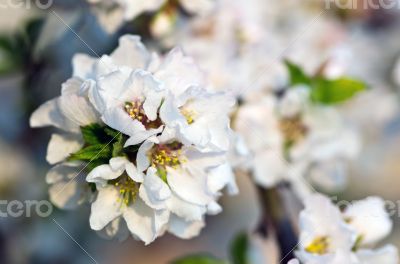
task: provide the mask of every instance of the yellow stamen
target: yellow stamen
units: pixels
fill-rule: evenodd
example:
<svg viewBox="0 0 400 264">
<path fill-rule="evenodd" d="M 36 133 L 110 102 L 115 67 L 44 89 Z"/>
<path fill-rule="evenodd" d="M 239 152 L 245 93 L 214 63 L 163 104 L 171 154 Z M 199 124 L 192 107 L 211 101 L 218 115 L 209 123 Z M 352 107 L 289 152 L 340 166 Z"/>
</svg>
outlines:
<svg viewBox="0 0 400 264">
<path fill-rule="evenodd" d="M 324 237 L 319 237 L 313 240 L 305 249 L 307 252 L 318 255 L 323 255 L 328 253 L 329 247 L 329 243 L 330 245 L 329 238 L 326 236 L 322 236 Z"/>
</svg>

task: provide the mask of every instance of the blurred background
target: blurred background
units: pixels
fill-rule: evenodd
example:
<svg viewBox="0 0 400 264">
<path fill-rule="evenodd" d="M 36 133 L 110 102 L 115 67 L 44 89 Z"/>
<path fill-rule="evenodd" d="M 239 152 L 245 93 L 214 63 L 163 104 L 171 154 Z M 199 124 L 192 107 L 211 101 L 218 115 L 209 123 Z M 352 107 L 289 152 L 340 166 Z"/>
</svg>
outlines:
<svg viewBox="0 0 400 264">
<path fill-rule="evenodd" d="M 398 60 L 400 53 L 400 2 L 390 9 L 356 8 L 352 9 L 326 8 L 326 2 L 314 0 L 250 0 L 218 1 L 215 11 L 205 17 L 186 16 L 169 24 L 169 28 L 161 33 L 153 28 L 147 28 L 148 18 L 158 14 L 146 14 L 110 32 L 99 19 L 98 11 L 83 0 L 54 0 L 49 8 L 41 9 L 32 1 L 17 7 L 8 0 L 0 0 L 0 200 L 48 200 L 45 176 L 50 166 L 46 163 L 46 148 L 52 129 L 30 129 L 28 120 L 32 111 L 45 101 L 59 95 L 61 84 L 72 75 L 71 58 L 75 53 L 100 54 L 108 53 L 116 47 L 118 36 L 127 33 L 141 34 L 147 45 L 162 52 L 178 43 L 199 61 L 200 66 L 208 72 L 218 89 L 241 87 L 251 82 L 253 74 L 277 60 L 288 58 L 303 66 L 308 72 L 314 72 L 325 60 L 336 61 L 337 71 L 365 80 L 371 88 L 339 109 L 362 136 L 363 148 L 359 157 L 352 162 L 347 188 L 337 196 L 348 199 L 359 199 L 371 195 L 378 195 L 392 201 L 400 201 L 400 111 L 399 107 L 400 71 Z M 166 263 L 188 253 L 207 252 L 225 259 L 231 238 L 239 231 L 252 230 L 257 223 L 260 211 L 254 187 L 247 175 L 238 175 L 240 194 L 233 197 L 223 197 L 224 213 L 207 219 L 207 225 L 200 236 L 188 242 L 168 235 L 146 247 L 132 239 L 122 243 L 104 240 L 90 230 L 88 221 L 89 207 L 84 205 L 77 211 L 61 211 L 55 208 L 50 217 L 0 217 L 0 263 L 92 263 L 92 259 L 81 249 L 79 244 L 99 263 Z M 400 211 L 397 207 L 394 232 L 388 240 L 400 247 Z M 259 85 L 267 85 L 274 77 L 273 66 L 264 75 Z"/>
</svg>

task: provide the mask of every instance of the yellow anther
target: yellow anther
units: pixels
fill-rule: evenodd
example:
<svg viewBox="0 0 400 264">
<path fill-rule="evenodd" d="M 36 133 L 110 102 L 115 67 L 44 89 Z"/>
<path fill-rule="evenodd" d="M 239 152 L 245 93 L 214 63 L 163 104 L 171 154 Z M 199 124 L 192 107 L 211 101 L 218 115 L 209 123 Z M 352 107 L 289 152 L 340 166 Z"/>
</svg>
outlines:
<svg viewBox="0 0 400 264">
<path fill-rule="evenodd" d="M 296 117 L 286 118 L 282 119 L 279 124 L 279 127 L 286 141 L 295 143 L 304 138 L 307 133 L 308 129 L 307 128 L 304 124 L 302 119 L 301 116 L 294 116 Z"/>
<path fill-rule="evenodd" d="M 183 108 L 180 110 L 182 114 L 185 118 L 187 122 L 189 125 L 193 123 L 194 123 L 195 119 L 195 112 L 187 109 L 185 108 Z"/>
<path fill-rule="evenodd" d="M 329 243 L 329 238 L 326 236 L 321 236 L 323 237 L 319 237 L 313 240 L 305 249 L 308 252 L 317 255 L 323 255 L 328 253 L 329 247 L 330 241 Z"/>
</svg>

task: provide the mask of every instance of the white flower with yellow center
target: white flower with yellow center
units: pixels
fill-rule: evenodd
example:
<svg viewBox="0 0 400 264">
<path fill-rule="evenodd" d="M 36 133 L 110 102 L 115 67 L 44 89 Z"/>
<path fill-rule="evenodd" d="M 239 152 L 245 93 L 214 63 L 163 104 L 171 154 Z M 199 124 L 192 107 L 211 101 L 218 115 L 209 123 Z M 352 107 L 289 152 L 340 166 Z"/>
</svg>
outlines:
<svg viewBox="0 0 400 264">
<path fill-rule="evenodd" d="M 148 244 L 167 231 L 183 238 L 196 236 L 204 225 L 204 214 L 218 214 L 222 209 L 217 200 L 225 186 L 231 194 L 237 191 L 233 173 L 227 161 L 228 138 L 231 133 L 228 123 L 228 115 L 231 103 L 221 94 L 208 94 L 205 89 L 204 76 L 190 57 L 185 56 L 180 49 L 174 49 L 162 59 L 150 54 L 136 36 L 125 36 L 120 39 L 120 46 L 110 55 L 98 59 L 79 54 L 73 58 L 74 77 L 63 86 L 61 96 L 44 104 L 31 117 L 32 126 L 53 125 L 68 131 L 66 136 L 54 135 L 49 145 L 48 159 L 51 164 L 59 163 L 47 174 L 47 182 L 52 185 L 50 192 L 53 202 L 60 207 L 72 208 L 86 201 L 91 202 L 90 227 L 105 237 L 123 239 L 130 234 Z M 190 137 L 186 127 L 195 123 L 201 135 L 212 132 L 214 127 L 219 132 L 203 141 Z M 162 118 L 163 107 L 166 103 L 179 107 L 169 109 L 180 111 L 176 120 Z M 204 108 L 205 99 L 219 104 L 218 108 Z M 184 119 L 186 126 L 178 125 Z M 86 175 L 85 183 L 80 174 Z"/>
<path fill-rule="evenodd" d="M 346 127 L 344 122 L 337 111 L 333 107 L 318 105 L 313 105 L 310 101 L 307 87 L 293 87 L 283 91 L 283 95 L 274 93 L 262 95 L 255 99 L 249 99 L 239 108 L 234 123 L 235 130 L 242 136 L 251 153 L 250 168 L 253 172 L 256 182 L 265 187 L 271 187 L 282 181 L 288 181 L 292 183 L 299 194 L 303 196 L 309 192 L 309 187 L 305 182 L 305 172 L 312 170 L 316 174 L 316 168 L 320 169 L 324 165 L 334 163 L 340 165 L 358 154 L 359 143 L 355 133 Z M 336 184 L 345 181 L 330 170 L 326 169 L 326 171 L 320 172 L 320 178 L 327 178 L 323 181 L 317 177 L 310 178 L 320 180 L 315 183 L 325 188 L 337 188 Z"/>
<path fill-rule="evenodd" d="M 384 263 L 393 264 L 398 263 L 398 253 L 394 246 L 388 245 L 378 249 L 362 248 L 387 236 L 390 231 L 391 223 L 388 218 L 388 214 L 384 209 L 382 200 L 376 197 L 372 197 L 354 203 L 345 208 L 343 213 L 325 196 L 318 194 L 314 194 L 305 200 L 305 208 L 300 215 L 300 244 L 299 249 L 296 253 L 297 257 L 305 264 L 333 264 L 346 263 L 355 264 Z M 369 224 L 371 225 L 371 230 L 365 227 Z M 360 224 L 364 220 L 365 226 Z"/>
<path fill-rule="evenodd" d="M 183 54 L 182 50 L 178 48 L 174 49 L 162 59 L 155 54 L 150 54 L 141 42 L 139 37 L 126 35 L 121 37 L 118 48 L 109 56 L 105 55 L 98 59 L 79 56 L 74 60 L 82 62 L 80 67 L 86 69 L 86 74 L 82 78 L 87 78 L 94 87 L 89 95 L 90 100 L 100 114 L 104 123 L 130 137 L 126 145 L 137 145 L 149 137 L 160 133 L 165 125 L 158 114 L 163 101 L 168 93 L 177 94 L 188 94 L 192 86 L 201 87 L 205 85 L 204 76 L 192 59 Z M 218 117 L 226 118 L 228 110 L 222 110 Z M 188 115 L 193 113 L 182 111 Z"/>
<path fill-rule="evenodd" d="M 227 136 L 230 132 L 230 126 L 229 113 L 234 103 L 233 99 L 221 93 L 210 93 L 199 87 L 192 87 L 181 94 L 171 94 L 167 96 L 165 101 L 160 109 L 160 116 L 167 126 L 175 128 L 179 131 L 179 137 L 184 142 L 190 142 L 199 148 L 217 151 L 226 151 L 229 147 L 229 139 Z"/>
<path fill-rule="evenodd" d="M 111 159 L 109 164 L 105 164 L 97 167 L 88 174 L 87 181 L 96 184 L 98 192 L 96 200 L 92 205 L 92 211 L 90 219 L 91 228 L 98 231 L 105 228 L 121 216 L 125 221 L 130 232 L 135 236 L 147 243 L 151 242 L 166 231 L 170 232 L 182 238 L 189 238 L 197 235 L 204 224 L 204 214 L 218 214 L 222 209 L 215 200 L 220 196 L 220 192 L 226 185 L 231 193 L 237 191 L 233 174 L 226 162 L 225 154 L 220 152 L 212 153 L 203 153 L 191 146 L 185 146 L 169 135 L 164 135 L 158 138 L 152 136 L 140 146 L 135 162 L 136 166 L 126 158 L 120 157 Z"/>
<path fill-rule="evenodd" d="M 147 205 L 155 209 L 168 210 L 171 214 L 171 222 L 168 230 L 176 235 L 181 236 L 176 230 L 169 228 L 175 226 L 175 221 L 178 220 L 182 223 L 203 223 L 205 213 L 212 214 L 218 214 L 222 209 L 215 200 L 221 195 L 221 191 L 224 187 L 228 187 L 228 191 L 232 193 L 238 192 L 234 179 L 234 175 L 226 161 L 226 153 L 222 152 L 212 152 L 204 153 L 192 146 L 188 146 L 179 142 L 175 136 L 167 135 L 162 135 L 161 137 L 150 139 L 144 143 L 138 151 L 137 164 L 139 171 L 147 171 L 147 175 L 139 191 L 140 197 L 145 201 Z M 159 194 L 162 192 L 170 194 L 166 197 Z"/>
</svg>

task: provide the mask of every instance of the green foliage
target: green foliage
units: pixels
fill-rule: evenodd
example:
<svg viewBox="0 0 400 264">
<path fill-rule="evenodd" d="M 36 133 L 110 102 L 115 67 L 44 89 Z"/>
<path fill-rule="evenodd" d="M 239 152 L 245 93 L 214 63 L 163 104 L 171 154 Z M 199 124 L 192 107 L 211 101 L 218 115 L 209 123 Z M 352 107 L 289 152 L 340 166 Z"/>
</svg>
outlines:
<svg viewBox="0 0 400 264">
<path fill-rule="evenodd" d="M 308 86 L 310 89 L 310 98 L 314 103 L 328 104 L 326 105 L 340 103 L 350 99 L 356 94 L 368 88 L 364 82 L 346 77 L 331 80 L 320 76 L 308 76 L 299 66 L 292 63 L 288 61 L 285 61 L 290 77 L 290 85 L 295 86 L 301 84 Z"/>
<path fill-rule="evenodd" d="M 290 80 L 290 84 L 294 86 L 295 85 L 302 84 L 311 85 L 312 81 L 312 79 L 297 65 L 287 60 L 285 60 L 285 63 L 287 68 L 289 72 Z"/>
<path fill-rule="evenodd" d="M 351 98 L 356 94 L 366 89 L 366 84 L 360 81 L 348 78 L 338 78 L 340 79 L 331 80 L 320 78 L 314 80 L 312 89 L 311 94 L 311 101 L 327 104 L 334 104 L 338 103 L 343 102 Z"/>
<path fill-rule="evenodd" d="M 70 155 L 68 159 L 70 161 L 82 161 L 87 163 L 86 169 L 90 171 L 96 167 L 103 164 L 107 164 L 112 157 L 124 156 L 126 153 L 124 152 L 130 151 L 134 152 L 137 151 L 136 146 L 133 146 L 128 149 L 124 149 L 123 147 L 127 139 L 127 136 L 115 130 L 108 127 L 103 126 L 99 124 L 92 124 L 80 128 L 83 137 L 84 143 L 84 147 L 80 150 Z"/>
<path fill-rule="evenodd" d="M 113 138 L 116 140 L 113 144 L 112 151 L 112 157 L 117 157 L 123 155 L 123 148 L 126 141 L 126 140 L 123 134 L 119 133 Z"/>
<path fill-rule="evenodd" d="M 231 245 L 230 252 L 233 264 L 246 264 L 248 263 L 247 259 L 247 255 L 249 244 L 247 233 L 243 232 L 243 233 L 238 234 L 234 239 Z"/>
<path fill-rule="evenodd" d="M 173 264 L 227 264 L 227 262 L 223 261 L 211 256 L 205 255 L 194 255 L 192 256 L 188 256 L 178 260 L 177 260 L 171 263 Z"/>
<path fill-rule="evenodd" d="M 22 65 L 22 60 L 21 56 L 17 53 L 18 51 L 18 40 L 13 38 L 9 36 L 0 36 L 0 74 L 4 74 L 15 71 L 16 70 Z"/>
<path fill-rule="evenodd" d="M 81 127 L 81 130 L 84 141 L 87 145 L 94 145 L 103 143 L 105 140 L 106 135 L 103 127 L 99 124 L 93 124 L 83 127 Z"/>
<path fill-rule="evenodd" d="M 6 34 L 0 35 L 0 74 L 5 74 L 10 73 L 27 66 L 31 64 L 33 50 L 36 43 L 38 39 L 40 32 L 44 22 L 43 19 L 34 19 L 27 22 L 22 29 L 15 33 L 11 34 Z"/>
<path fill-rule="evenodd" d="M 95 144 L 97 145 L 92 145 L 85 147 L 78 151 L 70 155 L 69 160 L 73 161 L 75 160 L 86 161 L 90 161 L 100 159 L 105 159 L 111 157 L 112 152 L 112 148 L 111 144 Z"/>
</svg>

